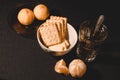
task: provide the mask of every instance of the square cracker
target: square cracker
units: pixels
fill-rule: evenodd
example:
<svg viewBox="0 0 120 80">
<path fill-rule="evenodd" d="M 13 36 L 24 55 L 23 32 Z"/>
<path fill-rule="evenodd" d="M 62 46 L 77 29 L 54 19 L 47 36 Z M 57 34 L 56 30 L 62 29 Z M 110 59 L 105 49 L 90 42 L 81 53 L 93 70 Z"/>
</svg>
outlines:
<svg viewBox="0 0 120 80">
<path fill-rule="evenodd" d="M 39 30 L 40 30 L 40 34 L 43 42 L 47 47 L 50 46 L 61 43 L 61 39 L 59 35 L 58 30 L 56 25 L 52 23 L 47 23 L 43 25 L 42 25 Z"/>
<path fill-rule="evenodd" d="M 63 39 L 62 34 L 63 28 L 63 24 L 62 26 L 63 21 L 61 20 L 49 19 L 45 21 L 48 23 L 53 24 L 55 24 L 57 26 L 59 35 L 61 39 L 62 41 Z"/>
<path fill-rule="evenodd" d="M 61 30 L 62 34 L 62 40 L 68 39 L 67 24 L 67 18 L 65 17 L 54 16 L 50 16 L 50 20 L 56 20 L 56 21 L 61 23 L 62 31 Z"/>
</svg>

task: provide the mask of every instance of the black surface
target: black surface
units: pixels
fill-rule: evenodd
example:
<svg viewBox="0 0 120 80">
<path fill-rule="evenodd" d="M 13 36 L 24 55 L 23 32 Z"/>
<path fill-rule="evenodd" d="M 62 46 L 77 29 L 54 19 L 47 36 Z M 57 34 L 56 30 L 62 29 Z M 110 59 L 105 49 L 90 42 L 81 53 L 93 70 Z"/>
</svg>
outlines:
<svg viewBox="0 0 120 80">
<path fill-rule="evenodd" d="M 119 8 L 119 4 L 118 2 L 107 0 L 109 1 L 99 1 L 83 0 L 85 1 L 79 0 L 35 0 L 0 0 L 0 80 L 120 80 L 120 46 L 119 48 L 120 43 L 120 39 L 119 34 L 120 34 L 119 27 L 119 17 L 120 19 L 119 13 L 120 15 Z M 83 77 L 79 79 L 73 78 L 70 75 L 66 76 L 59 74 L 57 74 L 54 70 L 54 66 L 56 62 L 57 61 L 62 58 L 67 62 L 67 66 L 70 62 L 70 61 L 76 58 L 76 47 L 68 54 L 64 56 L 60 57 L 54 57 L 50 55 L 45 53 L 40 47 L 36 39 L 32 39 L 27 37 L 24 37 L 16 33 L 11 27 L 8 23 L 8 15 L 11 15 L 11 11 L 15 8 L 21 5 L 31 2 L 36 2 L 38 1 L 45 4 L 52 10 L 51 14 L 62 15 L 60 16 L 65 16 L 68 18 L 68 22 L 78 31 L 81 22 L 85 20 L 93 20 L 93 22 L 97 19 L 100 14 L 104 14 L 105 18 L 104 24 L 108 27 L 109 31 L 109 35 L 106 41 L 103 43 L 102 48 L 101 54 L 97 56 L 96 60 L 90 63 L 86 63 L 88 68 L 86 73 Z M 13 17 L 15 16 L 10 16 Z"/>
</svg>

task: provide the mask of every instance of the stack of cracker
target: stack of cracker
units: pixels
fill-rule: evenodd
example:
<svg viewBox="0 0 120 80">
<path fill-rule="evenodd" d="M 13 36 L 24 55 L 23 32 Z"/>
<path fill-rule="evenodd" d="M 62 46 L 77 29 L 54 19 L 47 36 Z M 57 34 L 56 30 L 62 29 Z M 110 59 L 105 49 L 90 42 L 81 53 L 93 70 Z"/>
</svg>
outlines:
<svg viewBox="0 0 120 80">
<path fill-rule="evenodd" d="M 50 49 L 56 51 L 64 51 L 68 49 L 70 45 L 70 44 L 68 40 L 68 34 L 67 30 L 68 32 L 67 27 L 67 18 L 66 17 L 54 16 L 50 16 L 50 19 L 47 19 L 46 22 L 41 25 L 39 30 L 41 37 L 42 40 L 44 45 Z"/>
</svg>

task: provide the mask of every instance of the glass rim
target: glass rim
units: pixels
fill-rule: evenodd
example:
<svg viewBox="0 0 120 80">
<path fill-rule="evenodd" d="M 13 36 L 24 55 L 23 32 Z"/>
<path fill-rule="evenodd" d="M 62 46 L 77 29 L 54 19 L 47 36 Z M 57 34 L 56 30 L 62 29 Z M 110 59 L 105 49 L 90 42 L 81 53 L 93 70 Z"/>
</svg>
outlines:
<svg viewBox="0 0 120 80">
<path fill-rule="evenodd" d="M 103 39 L 99 40 L 92 40 L 96 43 L 98 43 L 103 41 L 107 38 L 108 34 L 108 29 L 106 25 L 105 24 L 101 24 L 101 25 L 105 30 L 106 28 L 107 33 L 106 31 L 106 35 Z M 77 41 L 81 41 L 81 36 L 80 38 L 81 32 L 80 28 L 79 30 L 79 34 L 78 37 L 79 35 L 78 39 L 80 40 Z"/>
</svg>

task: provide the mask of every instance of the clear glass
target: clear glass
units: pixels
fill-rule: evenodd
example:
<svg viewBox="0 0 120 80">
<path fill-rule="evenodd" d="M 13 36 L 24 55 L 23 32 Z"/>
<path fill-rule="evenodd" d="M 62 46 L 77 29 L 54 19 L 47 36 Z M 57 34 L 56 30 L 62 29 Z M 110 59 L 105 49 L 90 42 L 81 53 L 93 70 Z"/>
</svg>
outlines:
<svg viewBox="0 0 120 80">
<path fill-rule="evenodd" d="M 95 59 L 97 54 L 98 54 L 97 49 L 98 47 L 99 49 L 99 47 L 104 41 L 107 37 L 108 35 L 108 31 L 107 27 L 103 24 L 101 25 L 97 33 L 94 35 L 94 29 L 93 25 L 90 25 L 92 24 L 88 21 L 84 21 L 80 26 L 79 33 L 79 41 L 77 47 L 77 55 L 78 57 L 86 62 L 90 62 L 94 60 Z"/>
</svg>

